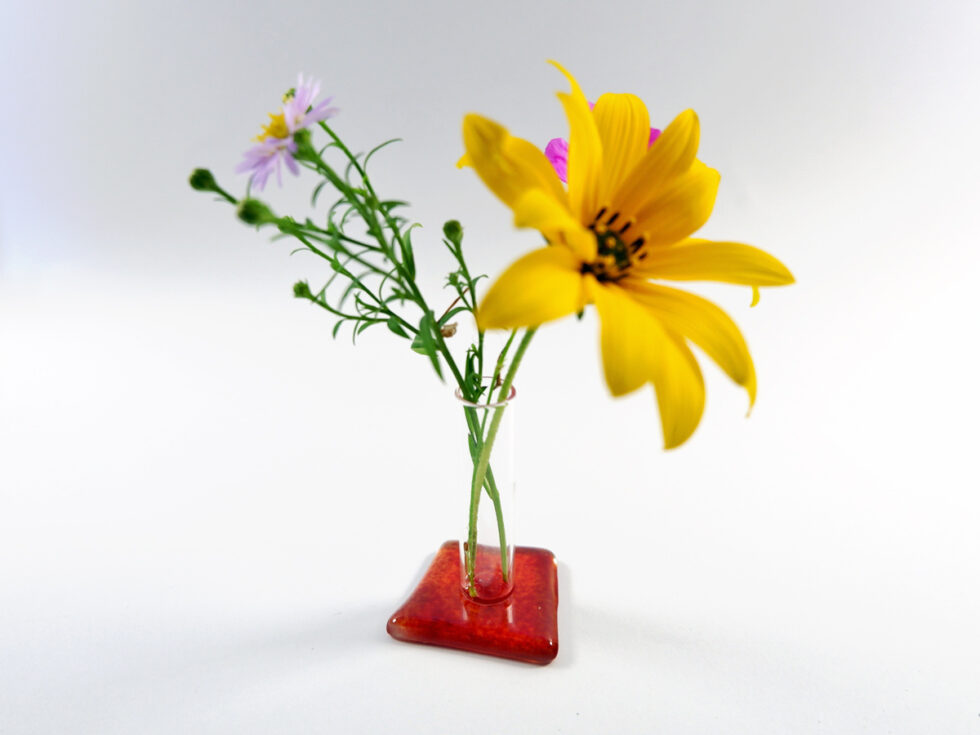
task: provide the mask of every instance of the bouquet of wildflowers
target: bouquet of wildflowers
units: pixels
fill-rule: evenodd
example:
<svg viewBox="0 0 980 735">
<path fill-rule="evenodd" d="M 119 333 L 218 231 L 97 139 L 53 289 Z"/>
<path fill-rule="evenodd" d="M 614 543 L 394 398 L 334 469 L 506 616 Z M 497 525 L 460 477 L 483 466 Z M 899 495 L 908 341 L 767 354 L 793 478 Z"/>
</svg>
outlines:
<svg viewBox="0 0 980 735">
<path fill-rule="evenodd" d="M 418 287 L 412 222 L 404 216 L 405 201 L 381 196 L 368 176 L 369 161 L 387 142 L 362 155 L 354 154 L 328 121 L 337 113 L 328 100 L 318 101 L 320 84 L 301 76 L 244 157 L 238 171 L 249 175 L 249 187 L 241 198 L 229 194 L 206 169 L 195 169 L 189 181 L 195 189 L 214 193 L 237 208 L 238 217 L 247 224 L 271 230 L 326 261 L 330 274 L 316 289 L 305 280 L 294 285 L 295 296 L 313 303 L 335 319 L 334 333 L 347 326 L 355 337 L 378 324 L 429 360 L 440 379 L 451 378 L 462 401 L 472 464 L 469 535 L 463 545 L 463 566 L 472 596 L 477 554 L 476 519 L 481 496 L 486 495 L 498 518 L 500 572 L 505 580 L 510 575 L 506 536 L 491 454 L 519 365 L 540 325 L 593 307 L 598 311 L 602 361 L 607 387 L 617 397 L 651 384 L 657 398 L 665 448 L 681 446 L 697 428 L 704 406 L 704 382 L 690 344 L 697 346 L 755 401 L 756 377 L 752 360 L 739 328 L 719 307 L 696 295 L 665 285 L 663 281 L 718 281 L 750 287 L 756 304 L 759 287 L 792 284 L 793 276 L 779 260 L 749 244 L 692 238 L 711 214 L 720 174 L 696 158 L 700 126 L 693 110 L 682 112 L 663 130 L 652 127 L 645 103 L 632 94 L 603 94 L 592 105 L 573 77 L 556 64 L 571 87 L 558 95 L 568 119 L 570 133 L 541 147 L 513 135 L 496 122 L 473 113 L 463 118 L 461 167 L 472 167 L 489 189 L 513 210 L 515 226 L 540 231 L 543 244 L 507 267 L 481 296 L 481 275 L 472 273 L 465 259 L 462 228 L 456 220 L 444 223 L 442 242 L 456 263 L 446 279 L 456 298 L 448 308 L 436 309 Z M 257 197 L 273 175 L 281 186 L 283 167 L 296 176 L 305 169 L 312 178 L 312 213 L 301 217 L 277 214 Z M 448 343 L 460 318 L 473 318 L 477 328 L 475 341 L 453 351 Z M 508 330 L 507 340 L 497 355 L 487 354 L 486 330 Z M 480 414 L 480 405 L 497 409 Z"/>
</svg>

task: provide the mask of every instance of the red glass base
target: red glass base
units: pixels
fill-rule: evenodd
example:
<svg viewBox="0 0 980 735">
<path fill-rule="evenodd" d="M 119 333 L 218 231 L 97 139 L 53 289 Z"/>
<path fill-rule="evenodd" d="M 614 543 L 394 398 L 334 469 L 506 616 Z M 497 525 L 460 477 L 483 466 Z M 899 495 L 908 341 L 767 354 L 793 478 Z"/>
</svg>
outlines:
<svg viewBox="0 0 980 735">
<path fill-rule="evenodd" d="M 493 603 L 478 603 L 467 598 L 461 587 L 458 541 L 447 541 L 440 548 L 421 581 L 404 605 L 392 616 L 387 625 L 387 632 L 397 640 L 452 648 L 544 665 L 555 659 L 558 649 L 557 620 L 558 589 L 555 557 L 549 550 L 517 546 L 514 551 L 514 590 L 506 599 Z"/>
</svg>

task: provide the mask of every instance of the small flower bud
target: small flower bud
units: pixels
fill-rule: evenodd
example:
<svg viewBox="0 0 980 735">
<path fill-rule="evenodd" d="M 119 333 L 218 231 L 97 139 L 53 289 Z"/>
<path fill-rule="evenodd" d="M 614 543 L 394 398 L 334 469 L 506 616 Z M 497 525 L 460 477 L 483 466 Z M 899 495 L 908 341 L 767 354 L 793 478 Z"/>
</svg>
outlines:
<svg viewBox="0 0 980 735">
<path fill-rule="evenodd" d="M 441 335 L 445 338 L 449 338 L 455 335 L 459 324 L 455 322 L 450 324 L 444 325 L 440 328 Z"/>
<path fill-rule="evenodd" d="M 237 212 L 239 219 L 248 224 L 259 225 L 277 221 L 276 217 L 268 206 L 264 203 L 256 199 L 245 199 L 239 204 Z"/>
<path fill-rule="evenodd" d="M 447 239 L 454 243 L 458 244 L 462 238 L 462 226 L 457 220 L 448 220 L 443 227 L 443 231 Z"/>
<path fill-rule="evenodd" d="M 194 189 L 200 191 L 217 191 L 217 183 L 212 173 L 208 169 L 196 168 L 189 177 L 190 186 Z"/>
<path fill-rule="evenodd" d="M 312 293 L 307 282 L 303 281 L 295 282 L 293 289 L 295 298 L 304 298 L 308 299 L 312 298 Z"/>
</svg>

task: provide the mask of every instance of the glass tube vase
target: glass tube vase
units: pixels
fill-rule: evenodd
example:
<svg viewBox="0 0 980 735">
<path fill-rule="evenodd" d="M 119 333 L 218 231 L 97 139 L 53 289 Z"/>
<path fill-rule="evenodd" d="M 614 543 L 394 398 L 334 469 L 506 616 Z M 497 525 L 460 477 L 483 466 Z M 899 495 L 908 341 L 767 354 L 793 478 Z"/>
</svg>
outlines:
<svg viewBox="0 0 980 735">
<path fill-rule="evenodd" d="M 514 456 L 515 438 L 515 407 L 516 389 L 512 386 L 506 395 L 500 396 L 497 386 L 493 385 L 483 392 L 485 399 L 479 402 L 466 401 L 458 389 L 455 394 L 463 412 L 467 431 L 454 486 L 466 491 L 466 524 L 462 531 L 459 543 L 460 565 L 460 582 L 465 595 L 472 601 L 490 603 L 508 598 L 514 587 L 514 530 L 516 485 Z"/>
<path fill-rule="evenodd" d="M 558 653 L 557 607 L 558 603 L 557 566 L 554 555 L 546 549 L 514 545 L 515 491 L 515 390 L 511 387 L 503 397 L 499 385 L 492 391 L 482 391 L 480 401 L 468 401 L 457 391 L 456 400 L 465 420 L 465 445 L 457 446 L 456 475 L 449 489 L 453 497 L 466 498 L 455 505 L 467 515 L 459 539 L 443 542 L 409 598 L 389 619 L 386 630 L 395 640 L 445 647 L 543 665 L 550 663 Z"/>
</svg>

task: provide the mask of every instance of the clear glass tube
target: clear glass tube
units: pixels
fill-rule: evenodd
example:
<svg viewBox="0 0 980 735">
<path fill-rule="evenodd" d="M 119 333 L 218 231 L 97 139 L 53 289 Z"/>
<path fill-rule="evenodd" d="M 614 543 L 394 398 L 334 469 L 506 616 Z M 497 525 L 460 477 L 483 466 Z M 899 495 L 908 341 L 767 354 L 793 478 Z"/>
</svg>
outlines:
<svg viewBox="0 0 980 735">
<path fill-rule="evenodd" d="M 458 389 L 455 394 L 463 410 L 467 430 L 466 443 L 459 453 L 463 460 L 459 462 L 458 485 L 467 499 L 467 521 L 459 545 L 462 589 L 468 598 L 481 602 L 494 602 L 507 598 L 513 589 L 515 478 L 514 450 L 515 446 L 515 390 L 512 386 L 508 395 L 501 399 L 498 386 L 483 392 L 484 402 L 475 403 L 464 400 Z"/>
</svg>

